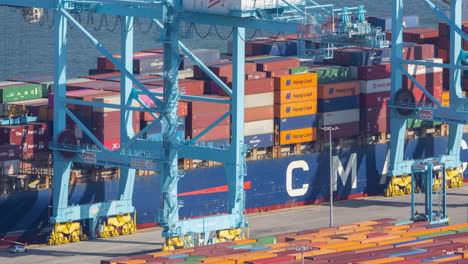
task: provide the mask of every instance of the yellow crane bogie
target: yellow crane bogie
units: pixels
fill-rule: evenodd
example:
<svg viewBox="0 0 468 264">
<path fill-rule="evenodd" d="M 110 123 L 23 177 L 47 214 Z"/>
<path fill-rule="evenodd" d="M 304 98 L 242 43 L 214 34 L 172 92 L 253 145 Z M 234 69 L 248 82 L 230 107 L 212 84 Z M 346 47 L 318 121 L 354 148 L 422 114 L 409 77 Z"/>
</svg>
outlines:
<svg viewBox="0 0 468 264">
<path fill-rule="evenodd" d="M 240 228 L 237 228 L 233 229 L 219 230 L 217 233 L 217 237 L 216 241 L 217 243 L 221 242 L 230 241 L 235 241 L 240 240 L 243 238 L 242 235 L 242 229 Z"/>
<path fill-rule="evenodd" d="M 180 237 L 170 237 L 166 238 L 165 243 L 163 246 L 162 251 L 167 251 L 174 250 L 180 248 L 184 248 L 193 246 L 191 240 L 192 242 L 192 237 L 187 235 L 188 236 Z"/>
<path fill-rule="evenodd" d="M 102 226 L 100 231 L 99 236 L 103 238 L 116 236 L 121 235 L 125 235 L 132 234 L 136 233 L 136 220 L 134 215 L 133 217 L 129 214 L 125 214 L 123 215 L 119 215 L 112 217 L 107 218 L 107 223 Z"/>
<path fill-rule="evenodd" d="M 50 245 L 55 245 L 64 244 L 72 242 L 78 242 L 87 239 L 87 235 L 83 234 L 81 224 L 78 222 L 68 222 L 64 223 L 56 223 L 49 236 L 48 243 Z"/>
</svg>

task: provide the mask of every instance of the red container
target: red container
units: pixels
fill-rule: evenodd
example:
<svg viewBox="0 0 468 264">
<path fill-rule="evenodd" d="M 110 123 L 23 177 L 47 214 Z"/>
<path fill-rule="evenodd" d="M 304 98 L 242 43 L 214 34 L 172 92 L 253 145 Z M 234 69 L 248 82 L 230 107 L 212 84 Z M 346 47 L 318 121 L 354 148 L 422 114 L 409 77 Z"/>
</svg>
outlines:
<svg viewBox="0 0 468 264">
<path fill-rule="evenodd" d="M 270 106 L 259 107 L 249 108 L 244 110 L 244 122 L 248 122 L 261 120 L 272 119 L 274 118 L 274 106 L 272 105 Z"/>
<path fill-rule="evenodd" d="M 112 112 L 94 112 L 93 115 L 93 126 L 94 128 L 98 128 L 106 126 L 120 125 L 120 111 L 114 111 Z M 139 131 L 140 129 L 141 114 L 140 112 L 132 111 L 132 122 L 135 132 Z"/>
<path fill-rule="evenodd" d="M 286 59 L 282 60 L 276 60 L 264 62 L 261 62 L 257 63 L 257 70 L 260 71 L 270 71 L 282 69 L 287 68 L 299 67 L 300 65 L 300 60 L 298 59 Z"/>
<path fill-rule="evenodd" d="M 390 96 L 391 92 L 389 91 L 387 92 L 383 92 L 367 94 L 360 94 L 360 104 L 362 108 L 369 107 L 386 105 L 389 100 L 390 100 Z"/>
<path fill-rule="evenodd" d="M 5 145 L 0 145 L 0 161 L 3 161 L 16 160 L 20 158 L 20 148 L 18 145 L 8 144 L 3 144 Z"/>
<path fill-rule="evenodd" d="M 430 251 L 457 251 L 460 249 L 464 250 L 468 249 L 468 244 L 467 244 L 456 242 L 449 244 L 446 245 L 432 246 L 425 247 Z"/>
<path fill-rule="evenodd" d="M 188 106 L 188 102 L 183 101 L 179 101 L 178 108 L 178 116 L 180 117 L 184 117 L 188 116 L 189 112 Z M 153 116 L 148 112 L 141 112 L 142 116 L 141 119 L 144 121 L 150 121 L 154 120 Z"/>
<path fill-rule="evenodd" d="M 252 260 L 247 262 L 247 263 L 256 264 L 266 264 L 282 262 L 287 261 L 291 261 L 295 260 L 295 257 L 293 256 L 289 256 L 285 255 L 287 256 L 282 256 L 267 258 L 259 260 Z"/>
<path fill-rule="evenodd" d="M 438 87 L 442 87 L 443 83 L 442 81 L 443 77 L 443 73 L 442 72 L 439 72 L 435 73 L 431 73 L 414 75 L 414 78 L 424 87 L 429 90 L 428 88 Z M 405 74 L 402 79 L 402 88 L 412 89 L 417 87 Z M 438 96 L 441 97 L 441 94 Z"/>
<path fill-rule="evenodd" d="M 120 139 L 118 138 L 116 139 L 112 139 L 106 140 L 102 142 L 105 147 L 110 150 L 114 150 L 120 148 Z"/>
<path fill-rule="evenodd" d="M 430 44 L 419 44 L 417 45 L 411 46 L 407 46 L 403 47 L 403 52 L 402 57 L 403 59 L 414 60 L 420 60 L 424 59 L 433 58 L 435 57 L 435 52 L 434 45 Z"/>
<path fill-rule="evenodd" d="M 38 141 L 33 143 L 29 143 L 25 142 L 26 143 L 19 144 L 21 148 L 22 154 L 26 154 L 26 155 L 30 154 L 46 152 L 49 151 L 48 146 L 48 140 L 44 140 L 39 140 Z"/>
<path fill-rule="evenodd" d="M 268 78 L 278 77 L 288 75 L 290 74 L 290 70 L 288 69 L 284 69 L 283 68 L 279 69 L 270 71 L 266 71 L 266 73 Z"/>
<path fill-rule="evenodd" d="M 250 80 L 263 79 L 267 77 L 266 72 L 262 72 L 258 71 L 260 72 L 256 72 L 248 73 L 246 75 L 246 80 Z"/>
<path fill-rule="evenodd" d="M 207 65 L 210 70 L 216 75 L 218 76 L 222 76 L 232 78 L 232 62 L 227 62 L 229 63 L 219 63 L 209 64 Z M 205 79 L 209 78 L 204 72 L 198 65 L 194 65 L 194 77 L 197 79 Z M 246 62 L 245 65 L 245 73 L 250 73 L 255 72 L 257 71 L 256 66 L 256 64 L 251 62 Z"/>
<path fill-rule="evenodd" d="M 179 79 L 178 81 L 178 85 L 183 91 L 186 95 L 202 95 L 204 91 L 204 81 L 202 80 L 188 79 Z M 162 86 L 161 87 L 165 84 L 163 80 L 160 81 L 149 82 L 144 85 L 158 86 Z"/>
<path fill-rule="evenodd" d="M 350 123 L 340 124 L 334 125 L 334 127 L 338 127 L 338 130 L 333 131 L 332 134 L 332 138 L 336 138 L 349 137 L 356 136 L 360 134 L 360 122 L 352 122 L 354 123 Z M 323 139 L 328 139 L 329 137 L 329 132 L 320 129 L 318 133 L 319 133 L 319 137 Z"/>
<path fill-rule="evenodd" d="M 436 41 L 439 36 L 439 30 L 436 28 L 417 28 L 413 29 L 408 29 L 404 30 L 403 35 L 403 41 L 408 42 L 412 42 L 422 44 L 428 43 L 429 44 L 435 44 L 434 41 Z"/>
<path fill-rule="evenodd" d="M 218 112 L 216 113 L 210 113 L 194 115 L 190 115 L 186 117 L 186 129 L 191 129 L 189 130 L 208 127 L 209 126 L 214 122 L 224 115 L 224 113 L 222 112 Z M 229 125 L 230 121 L 230 120 L 229 116 L 222 121 L 217 125 Z"/>
<path fill-rule="evenodd" d="M 212 129 L 200 138 L 198 141 L 211 141 L 224 139 L 228 139 L 230 136 L 230 125 L 224 125 L 220 126 L 217 126 Z M 204 128 L 195 128 L 197 129 L 190 130 L 186 129 L 186 135 L 191 138 L 195 137 L 203 131 L 206 129 Z"/>
<path fill-rule="evenodd" d="M 118 123 L 116 124 L 109 124 L 105 126 L 98 127 L 94 127 L 92 130 L 93 133 L 96 137 L 98 139 L 101 141 L 105 141 L 117 139 L 120 139 L 120 124 Z"/>
<path fill-rule="evenodd" d="M 186 101 L 188 104 L 188 112 L 192 115 L 196 115 L 204 113 L 208 113 L 225 112 L 229 110 L 230 109 L 230 105 L 226 104 L 197 101 L 193 100 L 195 101 Z M 215 96 L 207 96 L 205 97 L 214 98 L 227 100 L 231 99 L 229 97 Z"/>
<path fill-rule="evenodd" d="M 363 121 L 369 121 L 386 118 L 389 117 L 389 108 L 385 104 L 381 106 L 368 107 L 362 108 L 360 110 L 360 120 Z"/>
<path fill-rule="evenodd" d="M 244 91 L 245 95 L 273 92 L 274 90 L 274 83 L 272 78 L 267 78 L 263 79 L 245 80 L 244 88 L 245 90 Z M 223 90 L 219 88 L 218 93 L 219 95 L 223 96 L 227 96 L 227 95 L 224 90 Z M 228 86 L 232 88 L 232 83 L 229 83 Z"/>
<path fill-rule="evenodd" d="M 19 145 L 26 142 L 32 144 L 38 142 L 47 141 L 48 135 L 47 127 L 47 123 L 29 123 L 25 125 L 18 125 L 0 126 L 0 142 L 3 144 L 12 144 Z"/>
<path fill-rule="evenodd" d="M 358 80 L 370 80 L 383 79 L 390 78 L 391 76 L 391 66 L 390 62 L 385 64 L 374 65 L 362 66 L 357 66 L 357 76 L 356 76 Z"/>
<path fill-rule="evenodd" d="M 415 259 L 420 260 L 425 258 L 429 258 L 439 256 L 446 255 L 440 251 L 429 251 L 427 252 L 416 254 L 401 256 L 405 258 L 405 260 L 410 260 Z"/>
</svg>

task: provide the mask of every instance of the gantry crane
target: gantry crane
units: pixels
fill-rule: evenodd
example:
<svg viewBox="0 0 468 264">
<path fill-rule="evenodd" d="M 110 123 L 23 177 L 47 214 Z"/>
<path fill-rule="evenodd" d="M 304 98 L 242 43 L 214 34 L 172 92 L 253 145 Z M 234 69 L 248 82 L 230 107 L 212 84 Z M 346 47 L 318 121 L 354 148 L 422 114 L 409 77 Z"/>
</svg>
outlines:
<svg viewBox="0 0 468 264">
<path fill-rule="evenodd" d="M 445 200 L 445 179 L 451 179 L 452 183 L 458 184 L 463 181 L 462 164 L 460 160 L 460 152 L 463 129 L 463 124 L 468 124 L 468 100 L 462 95 L 461 82 L 461 70 L 468 70 L 468 66 L 461 64 L 468 62 L 468 52 L 461 49 L 461 39 L 468 40 L 468 35 L 461 30 L 462 0 L 452 0 L 450 4 L 450 19 L 429 0 L 420 0 L 425 3 L 445 22 L 450 26 L 450 63 L 443 64 L 420 61 L 408 60 L 402 57 L 403 41 L 403 0 L 393 0 L 392 35 L 392 69 L 391 76 L 392 80 L 391 95 L 391 127 L 389 181 L 386 191 L 386 195 L 391 196 L 407 193 L 414 195 L 415 189 L 410 183 L 415 181 L 414 174 L 423 173 L 426 180 L 425 191 L 429 196 L 430 190 L 442 188 L 442 195 Z M 403 155 L 405 144 L 406 123 L 408 118 L 418 119 L 448 123 L 450 127 L 446 154 L 439 157 L 428 158 L 421 161 L 403 160 Z M 450 69 L 450 106 L 445 107 L 432 96 L 430 92 L 417 81 L 402 65 L 406 64 L 421 65 L 431 67 L 442 67 Z M 417 103 L 409 90 L 401 88 L 402 84 L 402 74 L 408 77 L 432 102 L 426 103 Z M 434 167 L 444 170 L 443 177 L 439 177 L 437 173 L 433 173 Z M 429 197 L 426 201 L 427 209 L 434 202 Z M 443 215 L 442 219 L 446 219 L 444 202 Z M 432 219 L 431 212 L 427 212 L 428 219 Z M 431 175 L 431 179 L 427 181 L 427 175 Z"/>
<path fill-rule="evenodd" d="M 160 173 L 162 204 L 158 221 L 164 229 L 163 235 L 166 239 L 164 249 L 194 245 L 197 238 L 203 238 L 204 244 L 220 241 L 238 239 L 244 236 L 242 229 L 248 225 L 244 214 L 245 199 L 243 188 L 243 179 L 246 173 L 244 155 L 244 94 L 245 28 L 249 28 L 294 33 L 305 37 L 318 33 L 328 37 L 338 34 L 347 34 L 347 39 L 341 37 L 334 40 L 341 43 L 354 39 L 353 43 L 379 47 L 385 42 L 380 31 L 378 41 L 369 41 L 369 31 L 364 27 L 355 27 L 349 16 L 353 12 L 347 12 L 340 15 L 345 26 L 338 31 L 313 31 L 312 28 L 320 28 L 323 22 L 316 10 L 327 10 L 330 6 L 321 6 L 310 0 L 279 1 L 273 5 L 248 6 L 253 2 L 243 0 L 227 2 L 224 8 L 211 11 L 208 7 L 208 0 L 200 1 L 202 9 L 191 6 L 189 0 L 65 0 L 0 0 L 0 4 L 51 9 L 55 10 L 54 34 L 55 38 L 54 115 L 53 141 L 49 147 L 54 151 L 53 206 L 51 222 L 55 225 L 50 236 L 49 244 L 57 244 L 84 239 L 88 233 L 91 237 L 135 233 L 135 209 L 132 203 L 133 186 L 136 169 L 156 171 Z M 103 103 L 74 100 L 66 98 L 67 44 L 67 26 L 69 22 L 121 71 L 120 104 Z M 179 209 L 182 205 L 177 196 L 177 184 L 183 173 L 177 169 L 178 157 L 224 162 L 228 181 L 229 210 L 227 214 L 184 220 L 179 219 Z M 179 41 L 180 21 L 233 27 L 233 79 L 232 90 L 225 84 Z M 133 33 L 133 17 L 150 18 L 160 29 L 160 39 L 164 46 L 163 93 L 151 92 L 132 75 Z M 94 164 L 122 168 L 117 200 L 75 205 L 69 204 L 68 195 L 70 172 L 73 163 Z M 71 104 L 119 109 L 121 114 L 121 147 L 113 151 L 108 150 L 67 106 Z M 179 139 L 176 133 L 178 125 L 177 106 L 180 99 L 184 99 L 230 105 L 231 109 L 197 136 L 190 140 Z M 223 99 L 184 95 L 178 86 L 179 49 L 189 57 L 229 95 L 231 99 Z M 121 38 L 121 60 L 115 59 L 104 46 L 71 15 L 84 12 L 121 16 L 122 21 Z M 205 134 L 224 119 L 232 115 L 231 142 L 229 148 L 218 148 L 196 142 Z M 136 134 L 133 132 L 131 111 L 148 112 L 157 120 Z M 78 144 L 73 134 L 66 129 L 66 117 L 74 121 L 94 143 L 89 145 Z M 162 124 L 163 141 L 152 141 L 142 137 L 149 128 Z M 148 96 L 157 107 L 150 107 L 138 98 L 142 94 Z M 359 11 L 358 22 L 364 24 L 361 8 L 350 8 Z M 87 223 L 88 231 L 82 231 L 83 223 Z M 328 16 L 334 17 L 332 5 Z M 101 219 L 106 222 L 98 228 L 98 223 Z"/>
</svg>

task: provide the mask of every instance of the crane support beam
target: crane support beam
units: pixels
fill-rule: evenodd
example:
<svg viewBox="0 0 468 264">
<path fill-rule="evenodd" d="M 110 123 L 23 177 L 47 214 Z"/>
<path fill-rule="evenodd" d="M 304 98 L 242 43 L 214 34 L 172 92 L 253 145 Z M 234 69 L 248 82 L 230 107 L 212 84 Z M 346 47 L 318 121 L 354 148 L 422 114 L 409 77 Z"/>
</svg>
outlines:
<svg viewBox="0 0 468 264">
<path fill-rule="evenodd" d="M 63 209 L 61 214 L 55 218 L 55 221 L 59 223 L 81 220 L 82 219 L 91 219 L 95 218 L 128 213 L 133 213 L 136 209 L 132 206 L 132 202 L 130 198 L 130 200 L 120 200 L 89 204 L 82 204 L 74 206 L 69 206 Z"/>
</svg>

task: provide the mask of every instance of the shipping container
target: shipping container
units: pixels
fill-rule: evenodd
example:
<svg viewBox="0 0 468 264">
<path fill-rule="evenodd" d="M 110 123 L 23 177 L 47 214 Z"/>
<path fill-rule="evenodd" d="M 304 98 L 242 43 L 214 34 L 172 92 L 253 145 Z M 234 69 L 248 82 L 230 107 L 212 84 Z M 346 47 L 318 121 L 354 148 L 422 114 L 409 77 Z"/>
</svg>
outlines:
<svg viewBox="0 0 468 264">
<path fill-rule="evenodd" d="M 20 148 L 18 145 L 8 144 L 1 144 L 0 147 L 0 161 L 6 161 L 19 159 L 20 155 Z"/>
<path fill-rule="evenodd" d="M 293 130 L 311 127 L 316 127 L 317 125 L 317 117 L 316 113 L 311 115 L 305 115 L 293 117 L 283 118 L 275 118 L 275 131 L 278 131 Z"/>
<path fill-rule="evenodd" d="M 194 101 L 185 100 L 188 104 L 188 112 L 192 114 L 193 115 L 197 115 L 203 113 L 225 112 L 229 111 L 230 109 L 230 105 L 228 104 L 217 103 L 205 102 L 193 100 Z M 231 99 L 228 97 L 217 96 L 210 95 L 205 97 L 229 100 Z"/>
<path fill-rule="evenodd" d="M 443 71 L 443 67 L 435 67 L 422 65 L 410 64 L 403 64 L 403 68 L 410 74 L 412 75 L 416 75 L 434 73 L 442 72 Z M 416 60 L 419 61 L 423 62 L 438 63 L 442 65 L 443 61 L 441 58 L 428 58 L 430 59 L 420 60 Z"/>
<path fill-rule="evenodd" d="M 360 109 L 352 109 L 350 110 L 345 110 L 333 112 L 320 113 L 319 116 L 320 120 L 319 124 L 322 126 L 338 125 L 339 124 L 358 122 L 360 121 Z"/>
<path fill-rule="evenodd" d="M 306 115 L 312 115 L 317 113 L 317 102 L 315 101 L 305 101 L 307 102 L 302 102 L 286 104 L 275 104 L 275 117 L 282 118 L 292 117 Z"/>
<path fill-rule="evenodd" d="M 246 109 L 250 108 L 254 108 L 266 106 L 270 106 L 274 104 L 274 92 L 270 92 L 266 93 L 254 94 L 249 95 L 245 95 L 244 106 Z"/>
<path fill-rule="evenodd" d="M 1 103 L 26 100 L 31 99 L 36 99 L 40 98 L 47 97 L 48 91 L 43 89 L 42 85 L 38 84 L 20 83 L 13 83 L 15 84 L 7 83 L 0 83 L 0 103 Z"/>
<path fill-rule="evenodd" d="M 315 73 L 304 73 L 306 74 L 287 75 L 289 76 L 274 77 L 274 80 L 275 90 L 284 90 L 313 87 L 312 88 L 318 87 L 317 86 L 317 74 Z"/>
<path fill-rule="evenodd" d="M 209 126 L 214 122 L 223 116 L 226 113 L 220 112 L 215 112 L 213 113 L 205 113 L 194 115 L 189 115 L 185 118 L 186 122 L 186 126 L 188 129 L 192 129 L 208 127 Z M 227 117 L 226 118 L 222 120 L 219 124 L 220 125 L 227 125 L 230 123 L 230 119 L 231 118 Z"/>
<path fill-rule="evenodd" d="M 1 174 L 4 175 L 9 175 L 18 174 L 20 171 L 20 160 L 18 159 L 14 160 L 2 161 L 0 162 L 0 166 Z"/>
<path fill-rule="evenodd" d="M 317 89 L 312 87 L 307 87 L 309 88 L 304 88 L 285 90 L 275 91 L 275 100 L 274 102 L 278 104 L 283 104 L 299 102 L 306 101 L 312 101 L 317 100 Z"/>
<path fill-rule="evenodd" d="M 356 96 L 349 96 L 339 97 L 328 99 L 318 99 L 318 106 L 317 111 L 320 112 L 332 112 L 350 109 L 359 108 L 360 104 L 360 98 L 357 94 Z"/>
<path fill-rule="evenodd" d="M 391 31 L 392 29 L 392 16 L 390 15 L 381 15 L 379 16 L 371 16 L 367 18 L 367 21 L 374 26 L 380 28 L 384 31 Z M 403 21 L 405 28 L 409 29 L 412 28 L 417 28 L 419 25 L 419 17 L 416 15 L 407 15 L 403 16 Z"/>
<path fill-rule="evenodd" d="M 362 107 L 366 107 L 379 106 L 386 105 L 390 99 L 391 94 L 390 90 L 386 92 L 382 92 L 366 94 L 360 94 L 360 103 Z"/>
<path fill-rule="evenodd" d="M 273 71 L 283 69 L 287 69 L 291 68 L 298 67 L 300 66 L 300 62 L 299 59 L 295 58 L 284 58 L 280 57 L 278 58 L 271 58 L 255 60 L 254 61 L 257 65 L 257 70 L 260 71 Z"/>
<path fill-rule="evenodd" d="M 220 60 L 220 51 L 215 49 L 195 49 L 190 51 L 197 57 L 198 61 L 199 60 L 205 64 L 209 64 L 219 62 Z M 180 68 L 183 69 L 192 69 L 192 67 L 196 64 L 186 55 L 184 55 Z"/>
<path fill-rule="evenodd" d="M 244 112 L 244 122 L 259 121 L 257 120 L 273 119 L 274 117 L 274 104 L 270 106 L 258 107 L 245 109 Z"/>
<path fill-rule="evenodd" d="M 318 85 L 318 98 L 324 99 L 328 99 L 340 97 L 356 96 L 360 94 L 360 82 L 358 81 L 349 81 L 347 82 L 341 82 L 326 84 L 322 84 Z"/>
<path fill-rule="evenodd" d="M 11 144 L 20 145 L 23 143 L 30 143 L 32 144 L 37 142 L 48 141 L 47 123 L 30 123 L 22 125 L 12 125 L 0 126 L 0 140 L 1 144 Z"/>
<path fill-rule="evenodd" d="M 247 148 L 255 149 L 260 148 L 269 147 L 274 145 L 273 138 L 273 133 L 269 133 L 267 134 L 262 134 L 246 136 L 244 138 L 244 143 L 249 147 Z"/>
<path fill-rule="evenodd" d="M 274 120 L 272 119 L 266 119 L 268 120 L 253 121 L 244 123 L 244 136 L 249 136 L 261 134 L 266 134 L 273 133 L 274 129 Z"/>
<path fill-rule="evenodd" d="M 334 125 L 337 129 L 333 131 L 332 132 L 331 134 L 332 138 L 336 138 L 351 137 L 359 135 L 361 126 L 360 122 L 354 122 L 350 123 L 338 124 Z M 318 138 L 320 139 L 327 140 L 329 137 L 329 131 L 321 130 L 323 129 L 318 129 L 317 132 L 319 133 Z"/>
<path fill-rule="evenodd" d="M 360 90 L 361 94 L 366 94 L 377 93 L 386 92 L 391 90 L 391 80 L 392 79 L 389 78 L 385 79 L 381 79 L 364 81 L 360 81 L 361 85 L 360 86 Z"/>
<path fill-rule="evenodd" d="M 294 130 L 283 131 L 279 132 L 279 145 L 283 145 L 308 142 L 315 141 L 317 138 L 317 128 L 315 128 L 309 127 L 311 128 L 306 128 Z"/>
<path fill-rule="evenodd" d="M 391 65 L 390 63 L 386 63 L 384 64 L 374 65 L 358 66 L 354 66 L 350 67 L 351 69 L 351 78 L 359 80 L 370 80 L 383 79 L 390 78 L 391 76 Z"/>
<path fill-rule="evenodd" d="M 224 139 L 229 139 L 230 137 L 230 125 L 223 125 L 221 126 L 216 126 L 200 138 L 198 141 L 202 142 L 203 141 L 210 141 Z M 204 128 L 198 128 L 196 129 L 190 130 L 186 129 L 186 136 L 190 138 L 194 138 L 203 131 L 206 129 Z"/>
<path fill-rule="evenodd" d="M 352 76 L 351 67 L 342 66 L 338 66 L 332 65 L 334 66 L 310 66 L 310 72 L 312 72 L 317 73 L 318 83 L 319 84 L 324 84 L 336 82 L 344 82 L 348 81 L 352 79 Z"/>
</svg>

